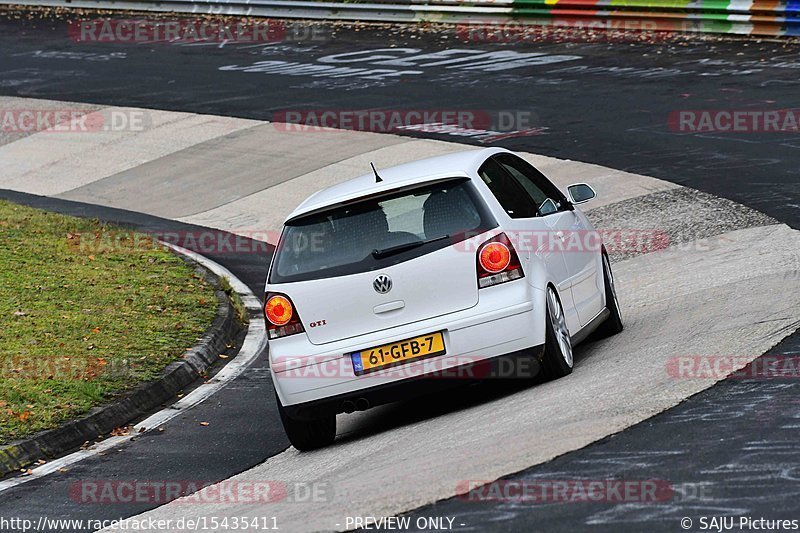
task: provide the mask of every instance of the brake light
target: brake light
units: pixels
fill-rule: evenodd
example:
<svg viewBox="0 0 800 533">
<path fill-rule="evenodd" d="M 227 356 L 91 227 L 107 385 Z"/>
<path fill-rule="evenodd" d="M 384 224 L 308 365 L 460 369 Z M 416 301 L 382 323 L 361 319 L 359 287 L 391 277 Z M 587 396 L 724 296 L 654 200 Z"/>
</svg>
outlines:
<svg viewBox="0 0 800 533">
<path fill-rule="evenodd" d="M 265 299 L 265 304 L 264 309 L 267 322 L 268 338 L 273 339 L 295 334 L 305 330 L 294 307 L 290 299 L 286 295 L 275 293 L 268 293 Z"/>
<path fill-rule="evenodd" d="M 524 275 L 519 258 L 513 245 L 505 234 L 502 233 L 482 244 L 477 253 L 477 272 L 479 289 L 522 278 Z"/>
<path fill-rule="evenodd" d="M 509 265 L 511 258 L 511 254 L 507 246 L 501 242 L 491 242 L 484 245 L 481 250 L 479 258 L 481 266 L 488 272 L 493 274 L 501 272 Z"/>
</svg>

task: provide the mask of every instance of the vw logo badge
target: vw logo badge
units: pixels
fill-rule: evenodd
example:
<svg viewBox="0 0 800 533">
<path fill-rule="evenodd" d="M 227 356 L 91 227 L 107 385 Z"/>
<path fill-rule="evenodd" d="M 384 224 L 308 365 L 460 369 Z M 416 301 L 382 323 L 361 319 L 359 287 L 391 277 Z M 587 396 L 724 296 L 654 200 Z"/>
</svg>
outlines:
<svg viewBox="0 0 800 533">
<path fill-rule="evenodd" d="M 385 294 L 389 292 L 392 288 L 392 280 L 388 275 L 382 274 L 375 278 L 373 283 L 373 287 L 375 291 L 381 294 Z"/>
</svg>

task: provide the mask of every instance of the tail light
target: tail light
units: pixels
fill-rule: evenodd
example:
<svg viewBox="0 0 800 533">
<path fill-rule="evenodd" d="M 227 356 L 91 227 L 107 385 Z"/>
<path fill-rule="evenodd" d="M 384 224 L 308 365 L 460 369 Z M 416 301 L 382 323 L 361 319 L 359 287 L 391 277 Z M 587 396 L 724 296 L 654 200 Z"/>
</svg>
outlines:
<svg viewBox="0 0 800 533">
<path fill-rule="evenodd" d="M 268 293 L 266 296 L 264 310 L 267 321 L 268 339 L 274 339 L 304 332 L 304 328 L 300 320 L 297 312 L 288 296 L 278 293 Z"/>
<path fill-rule="evenodd" d="M 477 272 L 479 289 L 522 278 L 524 275 L 519 258 L 511 242 L 505 234 L 502 233 L 480 245 L 477 255 Z"/>
</svg>

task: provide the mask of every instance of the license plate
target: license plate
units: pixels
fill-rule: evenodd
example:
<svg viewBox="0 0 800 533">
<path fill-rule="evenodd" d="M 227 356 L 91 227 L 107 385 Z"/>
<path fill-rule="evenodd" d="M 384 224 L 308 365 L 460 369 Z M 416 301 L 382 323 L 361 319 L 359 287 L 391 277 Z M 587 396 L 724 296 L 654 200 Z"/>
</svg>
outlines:
<svg viewBox="0 0 800 533">
<path fill-rule="evenodd" d="M 442 331 L 379 346 L 350 354 L 355 374 L 361 375 L 388 367 L 406 363 L 421 358 L 445 354 L 445 348 Z"/>
</svg>

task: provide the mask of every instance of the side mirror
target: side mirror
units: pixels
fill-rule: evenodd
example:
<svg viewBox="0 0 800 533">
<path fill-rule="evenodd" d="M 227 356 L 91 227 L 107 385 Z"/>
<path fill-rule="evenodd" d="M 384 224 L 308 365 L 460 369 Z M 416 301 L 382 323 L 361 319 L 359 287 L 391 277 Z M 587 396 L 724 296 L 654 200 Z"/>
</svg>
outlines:
<svg viewBox="0 0 800 533">
<path fill-rule="evenodd" d="M 587 202 L 597 196 L 595 190 L 589 185 L 585 183 L 577 183 L 579 184 L 574 184 L 567 187 L 567 196 L 570 202 L 574 204 L 579 204 Z"/>
</svg>

